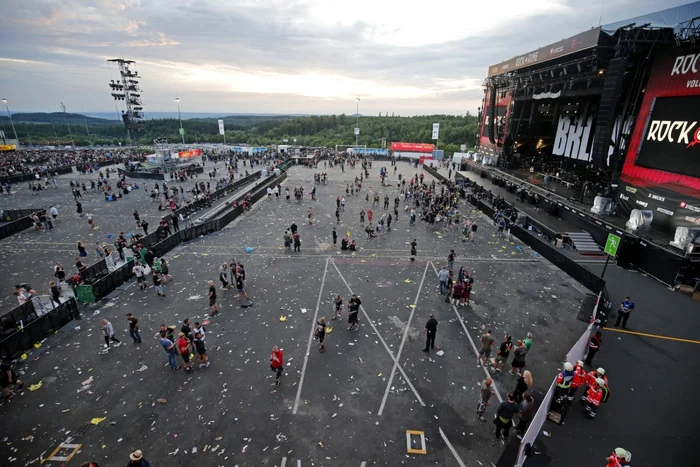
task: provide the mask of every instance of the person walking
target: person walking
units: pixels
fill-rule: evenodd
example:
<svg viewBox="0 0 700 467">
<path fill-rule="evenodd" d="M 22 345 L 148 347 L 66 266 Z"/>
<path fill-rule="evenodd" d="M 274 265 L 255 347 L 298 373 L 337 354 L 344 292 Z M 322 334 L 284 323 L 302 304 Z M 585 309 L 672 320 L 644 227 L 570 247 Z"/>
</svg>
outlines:
<svg viewBox="0 0 700 467">
<path fill-rule="evenodd" d="M 271 353 L 270 360 L 270 367 L 273 372 L 275 372 L 275 385 L 278 386 L 280 385 L 280 378 L 284 370 L 283 351 L 277 346 L 273 346 Z"/>
<path fill-rule="evenodd" d="M 177 343 L 177 348 L 184 363 L 185 371 L 188 372 L 192 370 L 190 363 L 190 341 L 183 332 L 179 332 Z"/>
<path fill-rule="evenodd" d="M 216 288 L 213 281 L 209 279 L 208 284 L 209 286 L 208 291 L 208 295 L 210 311 L 209 316 L 215 316 L 218 312 L 216 301 L 217 297 Z"/>
<path fill-rule="evenodd" d="M 324 353 L 325 349 L 324 343 L 326 332 L 326 324 L 324 318 L 320 318 L 316 324 L 314 335 L 315 338 L 319 340 L 319 351 Z"/>
<path fill-rule="evenodd" d="M 142 340 L 139 331 L 138 319 L 131 313 L 127 313 L 126 317 L 127 317 L 129 333 L 133 340 L 134 340 L 134 344 L 138 344 L 142 343 Z"/>
<path fill-rule="evenodd" d="M 480 364 L 485 367 L 490 360 L 492 346 L 495 340 L 492 336 L 492 330 L 488 329 L 486 334 L 483 334 L 480 339 L 481 344 L 481 348 L 477 357 L 477 366 Z"/>
<path fill-rule="evenodd" d="M 423 351 L 428 352 L 435 347 L 435 339 L 437 330 L 438 322 L 435 318 L 433 312 L 429 316 L 429 320 L 427 321 L 422 334 L 426 334 L 426 345 Z"/>
<path fill-rule="evenodd" d="M 519 411 L 519 407 L 515 402 L 512 394 L 507 394 L 507 400 L 502 402 L 498 407 L 495 422 L 496 427 L 495 434 L 496 441 L 492 444 L 495 446 L 502 437 L 504 441 L 508 437 L 510 429 L 513 423 L 513 418 Z"/>
<path fill-rule="evenodd" d="M 93 215 L 89 210 L 86 215 L 88 223 L 91 228 L 91 229 L 95 230 L 97 228 L 95 224 L 94 223 L 94 217 Z"/>
<path fill-rule="evenodd" d="M 518 403 L 522 402 L 523 396 L 528 389 L 532 387 L 533 381 L 532 376 L 529 370 L 525 370 L 521 376 L 519 376 L 516 382 L 516 387 L 512 393 L 514 397 L 514 402 Z"/>
<path fill-rule="evenodd" d="M 534 404 L 534 399 L 531 395 L 527 392 L 523 394 L 522 401 L 519 405 L 517 432 L 518 432 L 517 436 L 520 440 L 525 433 L 530 422 L 534 416 L 535 411 Z"/>
<path fill-rule="evenodd" d="M 162 284 L 162 278 L 161 274 L 154 271 L 152 275 L 153 284 L 158 296 L 164 298 L 165 296 L 164 292 L 164 288 Z"/>
<path fill-rule="evenodd" d="M 621 303 L 618 312 L 618 316 L 616 322 L 614 326 L 618 328 L 621 324 L 623 329 L 626 329 L 626 325 L 630 315 L 632 311 L 636 307 L 634 303 L 628 295 Z"/>
<path fill-rule="evenodd" d="M 486 420 L 483 415 L 485 414 L 486 407 L 490 405 L 489 401 L 491 397 L 494 393 L 493 387 L 492 386 L 493 382 L 492 378 L 488 377 L 481 383 L 480 394 L 480 398 L 476 410 L 477 415 L 482 422 L 485 422 Z"/>
<path fill-rule="evenodd" d="M 139 261 L 136 261 L 134 266 L 132 267 L 132 271 L 135 275 L 137 280 L 138 285 L 140 290 L 144 290 L 148 287 L 145 281 L 144 273 L 144 268 Z"/>
<path fill-rule="evenodd" d="M 130 454 L 130 461 L 127 467 L 150 467 L 150 463 L 144 458 L 141 450 L 137 450 Z"/>
<path fill-rule="evenodd" d="M 494 371 L 498 372 L 502 372 L 508 359 L 510 351 L 511 351 L 513 346 L 512 341 L 512 337 L 506 334 L 504 337 L 504 341 L 500 345 L 495 361 Z"/>
<path fill-rule="evenodd" d="M 101 322 L 102 326 L 102 330 L 104 335 L 105 345 L 104 344 L 105 351 L 109 351 L 110 347 L 110 342 L 115 342 L 114 347 L 118 347 L 122 344 L 115 336 L 115 332 L 113 326 L 109 320 L 103 318 Z"/>
<path fill-rule="evenodd" d="M 417 254 L 417 242 L 415 238 L 411 243 L 410 245 L 411 247 L 411 261 L 415 261 L 415 258 Z"/>
<path fill-rule="evenodd" d="M 334 248 L 336 247 L 337 243 L 337 232 L 335 226 L 332 231 L 332 239 Z"/>
<path fill-rule="evenodd" d="M 602 331 L 597 331 L 590 339 L 588 345 L 588 352 L 584 362 L 589 366 L 592 366 L 592 360 L 602 344 Z"/>
<path fill-rule="evenodd" d="M 359 328 L 358 320 L 359 322 L 359 308 L 361 304 L 360 298 L 354 293 L 348 303 L 348 323 L 349 325 L 348 330 L 352 330 L 357 331 Z"/>
</svg>

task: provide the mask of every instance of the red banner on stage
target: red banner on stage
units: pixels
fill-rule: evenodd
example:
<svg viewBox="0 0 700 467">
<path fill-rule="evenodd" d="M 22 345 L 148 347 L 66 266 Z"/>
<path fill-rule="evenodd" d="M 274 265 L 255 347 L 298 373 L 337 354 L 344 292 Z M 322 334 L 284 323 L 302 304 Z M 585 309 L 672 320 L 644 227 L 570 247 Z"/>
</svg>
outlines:
<svg viewBox="0 0 700 467">
<path fill-rule="evenodd" d="M 425 143 L 411 143 L 391 142 L 391 150 L 396 151 L 417 152 L 432 153 L 434 149 L 434 145 Z"/>
<path fill-rule="evenodd" d="M 201 156 L 202 152 L 200 149 L 195 149 L 197 150 L 192 150 L 180 152 L 178 153 L 178 157 L 182 159 L 190 158 L 194 157 Z"/>
</svg>

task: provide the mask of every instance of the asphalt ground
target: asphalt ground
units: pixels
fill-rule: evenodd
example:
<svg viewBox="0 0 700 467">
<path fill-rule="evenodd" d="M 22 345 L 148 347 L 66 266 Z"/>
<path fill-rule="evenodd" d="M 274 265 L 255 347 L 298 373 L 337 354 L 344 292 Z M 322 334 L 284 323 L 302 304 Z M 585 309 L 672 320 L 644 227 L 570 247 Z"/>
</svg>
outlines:
<svg viewBox="0 0 700 467">
<path fill-rule="evenodd" d="M 615 311 L 627 295 L 635 301 L 635 309 L 630 318 L 626 330 L 614 328 L 616 311 L 612 313 L 607 327 L 603 329 L 603 344 L 588 371 L 603 366 L 609 379 L 611 394 L 609 402 L 602 405 L 595 420 L 585 418 L 582 404 L 576 400 L 561 427 L 548 420 L 542 428 L 552 436 L 539 436 L 539 447 L 544 453 L 527 460 L 525 467 L 536 467 L 564 465 L 585 467 L 605 464 L 604 459 L 617 447 L 623 447 L 633 453 L 632 466 L 694 465 L 698 463 L 694 446 L 698 439 L 693 422 L 700 417 L 700 407 L 695 403 L 697 378 L 700 371 L 700 363 L 694 357 L 700 343 L 700 303 L 690 296 L 675 292 L 645 273 L 618 267 L 612 261 L 604 275 Z M 599 275 L 603 273 L 603 265 L 583 260 L 583 265 Z M 488 181 L 468 172 L 475 181 L 488 189 L 497 190 Z"/>
<path fill-rule="evenodd" d="M 489 327 L 498 341 L 506 331 L 518 339 L 533 331 L 535 343 L 527 361 L 537 387 L 547 385 L 564 355 L 586 327 L 575 319 L 586 290 L 517 241 L 498 240 L 488 219 L 462 204 L 463 214 L 478 220 L 480 235 L 474 243 L 462 243 L 460 230 L 429 231 L 421 221 L 411 227 L 401 205 L 399 222 L 378 238 L 367 240 L 359 225 L 359 209 L 368 209 L 364 190 L 376 189 L 379 168 L 376 162 L 360 196 L 348 197 L 339 226 L 335 218 L 335 199 L 360 170 L 318 169 L 329 173 L 330 184 L 318 186 L 318 201 L 264 199 L 226 229 L 177 248 L 167 256 L 174 281 L 165 284 L 165 299 L 127 284 L 104 301 L 82 308 L 83 319 L 71 323 L 18 363 L 27 384 L 43 383 L 39 390 L 23 392 L 0 409 L 7 430 L 0 456 L 23 464 L 48 457 L 60 443 L 81 444 L 68 466 L 91 460 L 107 465 L 126 461 L 131 451 L 141 448 L 151 462 L 181 465 L 197 462 L 207 465 L 456 465 L 479 466 L 497 462 L 503 446 L 492 446 L 494 425 L 480 422 L 474 412 L 485 370 L 475 364 L 473 341 Z M 189 374 L 168 370 L 164 353 L 153 336 L 161 323 L 179 326 L 184 318 L 202 322 L 208 319 L 206 340 L 211 366 Z M 455 308 L 445 303 L 437 288 L 436 270 L 445 264 L 450 247 L 458 253 L 455 269 L 463 264 L 476 277 L 471 306 Z M 218 265 L 235 258 L 246 265 L 249 300 L 239 304 L 234 291 L 218 289 L 220 315 L 207 319 L 206 279 L 217 280 Z M 338 292 L 346 301 L 353 292 L 363 299 L 359 331 L 347 331 L 345 312 L 341 321 L 332 321 L 332 296 Z M 444 354 L 424 354 L 422 330 L 431 311 L 439 321 L 436 345 Z M 99 319 L 110 319 L 124 345 L 103 355 Z M 356 238 L 360 249 L 354 254 L 333 249 L 330 235 L 333 227 Z M 269 367 L 269 351 L 276 344 L 285 352 L 285 373 L 278 388 Z M 297 222 L 302 239 L 301 253 L 285 253 L 281 235 L 292 222 Z M 283 188 L 303 185 L 308 193 L 312 186 L 313 170 L 294 166 Z M 326 352 L 320 353 L 311 331 L 319 316 L 334 328 L 326 337 Z M 423 432 L 426 454 L 407 453 L 406 430 Z M 134 345 L 126 332 L 126 312 L 139 317 L 143 344 Z M 515 376 L 495 376 L 498 393 L 503 396 L 515 386 Z M 418 258 L 410 262 L 408 243 L 415 238 L 418 243 Z M 305 223 L 308 206 L 313 206 L 315 225 Z M 406 176 L 417 171 L 402 162 L 397 168 Z M 420 432 L 409 439 L 413 448 L 422 447 Z M 392 198 L 399 192 L 395 187 L 378 189 Z M 495 395 L 486 417 L 492 417 L 499 399 Z M 373 207 L 377 219 L 385 210 Z M 95 426 L 89 422 L 106 417 Z"/>
</svg>

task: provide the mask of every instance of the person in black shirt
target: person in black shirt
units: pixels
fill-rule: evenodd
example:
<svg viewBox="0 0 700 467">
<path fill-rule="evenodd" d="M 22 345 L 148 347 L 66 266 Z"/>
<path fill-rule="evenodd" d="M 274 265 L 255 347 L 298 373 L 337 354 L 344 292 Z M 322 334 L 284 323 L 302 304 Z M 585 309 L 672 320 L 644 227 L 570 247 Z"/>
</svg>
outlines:
<svg viewBox="0 0 700 467">
<path fill-rule="evenodd" d="M 246 290 L 245 291 L 244 282 L 244 276 L 239 270 L 239 274 L 237 274 L 235 279 L 236 281 L 237 292 L 237 296 L 240 303 L 241 298 L 241 294 L 243 294 L 247 300 L 249 297 Z"/>
<path fill-rule="evenodd" d="M 18 377 L 16 373 L 13 369 L 9 359 L 4 359 L 0 365 L 0 387 L 2 388 L 4 396 L 8 398 L 14 395 L 14 389 L 15 385 L 19 385 L 17 389 L 18 390 L 23 388 L 24 384 Z"/>
<path fill-rule="evenodd" d="M 348 323 L 349 325 L 348 330 L 353 330 L 357 331 L 359 329 L 358 320 L 359 308 L 361 304 L 360 298 L 353 294 L 351 298 L 348 303 L 349 314 L 348 315 Z"/>
<path fill-rule="evenodd" d="M 324 342 L 326 331 L 326 324 L 324 318 L 320 318 L 316 324 L 315 332 L 315 336 L 319 341 L 319 351 L 324 353 L 325 349 Z"/>
<path fill-rule="evenodd" d="M 213 281 L 209 280 L 208 282 L 209 286 L 208 296 L 209 300 L 210 313 L 209 316 L 213 316 L 217 314 L 218 310 L 216 304 L 216 300 L 217 296 L 216 292 L 216 288 Z"/>
<path fill-rule="evenodd" d="M 138 327 L 138 319 L 131 313 L 127 313 L 127 318 L 129 329 L 129 333 L 133 340 L 135 344 L 139 344 L 142 342 Z"/>
<path fill-rule="evenodd" d="M 333 244 L 335 248 L 335 246 L 337 243 L 337 232 L 335 227 L 334 226 L 332 233 Z"/>
<path fill-rule="evenodd" d="M 503 401 L 498 407 L 495 421 L 496 427 L 495 436 L 496 440 L 495 445 L 501 437 L 507 439 L 514 415 L 519 412 L 519 406 L 515 403 L 513 394 L 508 393 L 507 401 Z"/>
<path fill-rule="evenodd" d="M 292 235 L 296 233 L 297 231 L 297 227 L 296 223 L 292 223 L 294 224 L 291 224 L 290 229 L 292 233 Z"/>
<path fill-rule="evenodd" d="M 438 323 L 438 321 L 434 318 L 434 314 L 431 313 L 423 331 L 424 334 L 426 334 L 426 345 L 423 351 L 428 353 L 430 349 L 434 349 L 435 345 L 435 340 Z"/>
<path fill-rule="evenodd" d="M 411 243 L 411 260 L 414 261 L 417 254 L 417 242 L 415 238 Z"/>
<path fill-rule="evenodd" d="M 497 355 L 495 359 L 494 371 L 501 372 L 505 366 L 509 356 L 509 352 L 510 352 L 513 346 L 512 337 L 508 335 L 504 335 L 504 342 L 502 342 L 499 348 Z"/>
</svg>

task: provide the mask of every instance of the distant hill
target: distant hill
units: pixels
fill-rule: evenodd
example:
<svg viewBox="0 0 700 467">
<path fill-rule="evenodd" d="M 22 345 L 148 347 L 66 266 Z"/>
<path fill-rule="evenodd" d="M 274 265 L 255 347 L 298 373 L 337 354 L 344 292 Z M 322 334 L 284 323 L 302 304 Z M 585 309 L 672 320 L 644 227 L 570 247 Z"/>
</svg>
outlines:
<svg viewBox="0 0 700 467">
<path fill-rule="evenodd" d="M 14 123 L 29 123 L 46 124 L 65 125 L 67 119 L 69 124 L 84 125 L 87 120 L 87 125 L 113 125 L 117 122 L 115 113 L 115 119 L 110 120 L 102 118 L 96 118 L 73 113 L 66 113 L 65 115 L 61 112 L 55 112 L 53 113 L 12 113 L 12 119 Z M 5 114 L 0 117 L 0 124 L 4 125 L 9 123 L 9 119 Z"/>
</svg>

